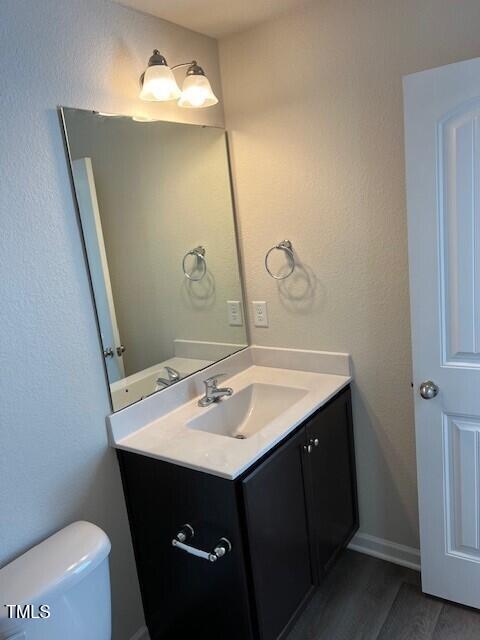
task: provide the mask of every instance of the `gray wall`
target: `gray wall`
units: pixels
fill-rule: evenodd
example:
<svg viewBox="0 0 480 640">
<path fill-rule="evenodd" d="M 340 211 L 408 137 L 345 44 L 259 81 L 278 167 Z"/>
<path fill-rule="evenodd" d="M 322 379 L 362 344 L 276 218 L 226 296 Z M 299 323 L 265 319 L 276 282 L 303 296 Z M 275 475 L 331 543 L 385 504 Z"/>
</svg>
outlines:
<svg viewBox="0 0 480 640">
<path fill-rule="evenodd" d="M 216 43 L 210 39 L 103 0 L 2 0 L 0 7 L 0 75 L 2 79 L 0 143 L 0 301 L 0 363 L 0 564 L 5 563 L 65 524 L 81 518 L 96 522 L 108 532 L 113 544 L 111 559 L 115 640 L 127 640 L 142 623 L 142 613 L 121 484 L 114 452 L 108 448 L 105 424 L 109 406 L 90 295 L 56 106 L 62 104 L 110 112 L 145 113 L 169 119 L 193 118 L 198 122 L 223 125 L 222 106 L 194 112 L 167 105 L 141 103 L 138 99 L 138 77 L 154 47 L 160 47 L 172 64 L 195 57 L 205 66 L 217 94 L 221 98 Z"/>
<path fill-rule="evenodd" d="M 122 118 L 103 118 L 84 111 L 67 111 L 65 115 L 72 158 L 91 157 L 121 341 L 126 347 L 124 358 L 126 376 L 174 356 L 174 339 L 199 340 L 246 344 L 245 327 L 233 327 L 228 324 L 226 300 L 242 300 L 225 136 L 221 129 L 170 123 L 141 123 Z M 187 280 L 181 271 L 184 253 L 199 245 L 206 247 L 207 275 L 197 284 Z M 193 259 L 188 259 L 187 268 L 193 268 Z"/>
<path fill-rule="evenodd" d="M 231 130 L 234 168 L 247 284 L 247 298 L 269 301 L 270 329 L 251 329 L 256 344 L 344 351 L 352 353 L 355 379 L 354 406 L 362 532 L 407 545 L 418 547 L 418 526 L 411 374 L 403 141 L 402 75 L 480 55 L 480 3 L 476 0 L 371 0 L 324 0 L 244 33 L 221 40 L 220 51 L 227 127 Z M 267 248 L 284 237 L 292 240 L 304 269 L 280 286 L 265 275 L 261 259 Z"/>
</svg>

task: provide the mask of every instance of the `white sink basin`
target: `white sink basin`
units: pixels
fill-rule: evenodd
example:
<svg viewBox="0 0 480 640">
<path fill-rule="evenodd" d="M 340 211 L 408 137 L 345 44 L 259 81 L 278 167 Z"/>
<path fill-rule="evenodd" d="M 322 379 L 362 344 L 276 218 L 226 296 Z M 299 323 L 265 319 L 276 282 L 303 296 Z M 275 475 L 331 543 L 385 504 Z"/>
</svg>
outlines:
<svg viewBox="0 0 480 640">
<path fill-rule="evenodd" d="M 284 386 L 273 384 L 253 383 L 236 392 L 230 397 L 226 397 L 208 407 L 205 412 L 197 416 L 186 423 L 187 428 L 194 429 L 241 440 L 246 439 L 258 432 L 285 411 L 294 405 L 307 395 L 308 389 Z"/>
<path fill-rule="evenodd" d="M 230 376 L 221 385 L 233 388 L 233 395 L 207 407 L 198 407 L 198 401 L 204 391 L 202 382 L 214 371 L 224 367 L 224 363 L 205 372 L 200 372 L 169 387 L 164 391 L 114 414 L 110 419 L 111 437 L 117 448 L 169 462 L 230 479 L 235 479 L 283 439 L 350 382 L 348 355 L 318 354 L 322 364 L 324 356 L 343 373 L 326 373 L 301 369 L 303 358 L 307 358 L 305 364 L 309 369 L 317 367 L 315 352 L 300 352 L 265 348 L 258 355 L 259 359 L 276 357 L 281 365 L 288 361 L 298 369 L 251 364 L 253 346 L 230 357 L 228 361 L 242 367 L 238 372 L 229 371 Z"/>
</svg>

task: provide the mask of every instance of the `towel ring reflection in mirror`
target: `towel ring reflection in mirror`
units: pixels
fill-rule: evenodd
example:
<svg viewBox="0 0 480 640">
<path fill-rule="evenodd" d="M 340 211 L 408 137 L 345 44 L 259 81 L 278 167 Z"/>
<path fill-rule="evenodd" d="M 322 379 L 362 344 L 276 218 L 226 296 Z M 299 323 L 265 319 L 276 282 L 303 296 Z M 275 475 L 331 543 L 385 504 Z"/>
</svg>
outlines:
<svg viewBox="0 0 480 640">
<path fill-rule="evenodd" d="M 198 246 L 192 250 L 188 251 L 184 256 L 182 263 L 182 269 L 185 276 L 188 279 L 195 282 L 202 280 L 206 274 L 207 270 L 207 266 L 205 257 L 206 249 L 202 246 Z M 189 256 L 194 256 L 196 260 L 195 266 L 191 272 L 188 272 L 186 266 L 186 262 Z M 193 276 L 198 269 L 199 273 L 198 276 Z"/>
<path fill-rule="evenodd" d="M 270 248 L 267 252 L 265 258 L 265 267 L 268 274 L 273 278 L 277 280 L 283 280 L 289 277 L 293 272 L 295 268 L 295 260 L 292 243 L 288 240 L 284 240 Z M 278 275 L 274 274 L 270 269 L 268 264 L 269 256 L 275 250 L 282 250 L 287 254 L 290 265 L 289 269 L 286 274 Z"/>
</svg>

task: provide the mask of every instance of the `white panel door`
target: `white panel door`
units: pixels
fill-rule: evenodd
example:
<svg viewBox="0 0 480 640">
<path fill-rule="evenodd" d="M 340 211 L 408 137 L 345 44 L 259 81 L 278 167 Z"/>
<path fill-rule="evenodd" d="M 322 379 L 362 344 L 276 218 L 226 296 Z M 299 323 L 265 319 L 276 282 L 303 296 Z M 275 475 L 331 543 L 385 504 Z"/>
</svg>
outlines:
<svg viewBox="0 0 480 640">
<path fill-rule="evenodd" d="M 110 384 L 125 377 L 123 358 L 123 346 L 121 342 L 116 316 L 100 215 L 96 192 L 92 163 L 90 158 L 80 158 L 72 162 L 72 171 L 84 238 L 95 299 L 97 313 L 108 376 Z"/>
<path fill-rule="evenodd" d="M 480 58 L 408 76 L 404 81 L 408 222 L 416 434 L 420 519 L 422 579 L 423 590 L 427 593 L 475 607 L 480 607 L 480 83 Z M 423 386 L 423 398 L 420 388 L 427 380 L 435 384 Z"/>
</svg>

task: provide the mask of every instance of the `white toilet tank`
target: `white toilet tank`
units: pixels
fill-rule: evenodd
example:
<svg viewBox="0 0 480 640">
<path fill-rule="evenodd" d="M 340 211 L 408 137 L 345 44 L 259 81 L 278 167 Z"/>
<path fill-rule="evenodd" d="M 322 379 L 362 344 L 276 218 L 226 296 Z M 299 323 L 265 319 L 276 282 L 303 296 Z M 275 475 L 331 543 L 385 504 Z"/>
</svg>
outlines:
<svg viewBox="0 0 480 640">
<path fill-rule="evenodd" d="M 0 640 L 111 640 L 111 609 L 108 558 L 111 546 L 107 535 L 97 526 L 87 522 L 76 522 L 59 531 L 0 570 Z"/>
</svg>

